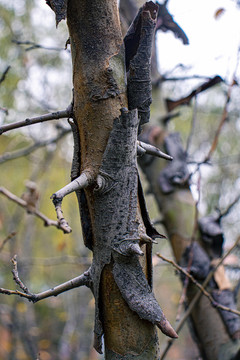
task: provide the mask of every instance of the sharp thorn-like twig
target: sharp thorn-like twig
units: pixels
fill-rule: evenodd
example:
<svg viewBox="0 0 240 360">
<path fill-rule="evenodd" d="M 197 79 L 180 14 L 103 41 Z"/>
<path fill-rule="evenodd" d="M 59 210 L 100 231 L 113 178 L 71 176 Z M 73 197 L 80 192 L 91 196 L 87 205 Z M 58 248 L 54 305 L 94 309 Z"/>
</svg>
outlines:
<svg viewBox="0 0 240 360">
<path fill-rule="evenodd" d="M 57 218 L 61 226 L 64 230 L 66 233 L 70 233 L 72 230 L 71 228 L 65 219 L 63 215 L 62 206 L 62 201 L 65 196 L 75 191 L 88 187 L 93 181 L 92 177 L 86 173 L 83 172 L 80 176 L 52 195 L 51 198 L 55 207 Z"/>
<path fill-rule="evenodd" d="M 173 157 L 161 151 L 156 147 L 152 145 L 145 143 L 141 141 L 138 141 L 137 144 L 140 147 L 144 150 L 145 150 L 146 154 L 147 154 L 159 157 L 168 160 L 172 161 L 173 159 Z"/>
</svg>

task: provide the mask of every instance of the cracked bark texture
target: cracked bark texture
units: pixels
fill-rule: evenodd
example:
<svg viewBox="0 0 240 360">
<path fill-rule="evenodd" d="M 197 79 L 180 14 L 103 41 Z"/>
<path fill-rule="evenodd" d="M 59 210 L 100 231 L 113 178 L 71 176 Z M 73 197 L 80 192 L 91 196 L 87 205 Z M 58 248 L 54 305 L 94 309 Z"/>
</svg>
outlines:
<svg viewBox="0 0 240 360">
<path fill-rule="evenodd" d="M 150 190 L 155 197 L 160 211 L 162 215 L 162 219 L 168 235 L 174 255 L 178 263 L 183 261 L 188 246 L 190 246 L 195 224 L 195 204 L 187 181 L 186 156 L 181 148 L 176 135 L 172 134 L 169 135 L 166 131 L 157 126 L 153 127 L 149 126 L 141 136 L 140 140 L 147 142 L 165 150 L 170 150 L 170 154 L 176 159 L 167 166 L 156 158 L 152 159 L 147 154 L 139 158 L 139 163 L 147 179 L 150 186 Z M 193 338 L 196 338 L 199 349 L 203 358 L 207 360 L 216 360 L 223 359 L 221 354 L 225 354 L 224 360 L 233 360 L 238 358 L 239 346 L 239 319 L 235 317 L 233 330 L 229 330 L 228 320 L 225 324 L 220 315 L 219 311 L 211 305 L 210 301 L 206 297 L 202 295 L 191 313 L 191 321 L 193 325 L 194 334 Z M 187 300 L 189 304 L 198 290 L 192 283 L 189 283 L 187 293 Z M 208 263 L 208 268 L 210 263 L 206 252 L 205 256 L 208 261 L 204 261 L 204 267 L 201 266 L 200 273 L 196 267 L 196 273 L 201 277 L 205 278 L 206 274 L 201 274 Z M 202 261 L 202 256 L 196 253 L 197 260 Z M 170 148 L 173 143 L 175 144 L 173 149 Z M 197 246 L 204 252 L 199 245 Z M 236 332 L 231 334 L 232 331 Z"/>
</svg>

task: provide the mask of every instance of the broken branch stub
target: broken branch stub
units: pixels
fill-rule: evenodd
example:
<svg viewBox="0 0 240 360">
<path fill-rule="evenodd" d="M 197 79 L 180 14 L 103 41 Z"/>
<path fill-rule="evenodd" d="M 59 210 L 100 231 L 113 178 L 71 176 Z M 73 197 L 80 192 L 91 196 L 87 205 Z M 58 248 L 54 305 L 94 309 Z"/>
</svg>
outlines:
<svg viewBox="0 0 240 360">
<path fill-rule="evenodd" d="M 62 20 L 66 18 L 67 6 L 67 4 L 68 0 L 46 0 L 47 6 L 48 4 L 55 13 L 56 17 L 56 26 Z"/>
</svg>

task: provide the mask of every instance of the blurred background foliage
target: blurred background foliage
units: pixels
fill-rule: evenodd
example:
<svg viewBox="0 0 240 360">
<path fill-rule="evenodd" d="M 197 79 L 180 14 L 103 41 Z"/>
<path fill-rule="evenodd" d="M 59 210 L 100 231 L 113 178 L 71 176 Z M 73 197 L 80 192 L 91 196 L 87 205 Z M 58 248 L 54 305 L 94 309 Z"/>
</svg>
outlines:
<svg viewBox="0 0 240 360">
<path fill-rule="evenodd" d="M 44 1 L 30 0 L 0 0 L 0 36 L 1 48 L 0 76 L 10 66 L 4 81 L 0 85 L 0 124 L 10 123 L 57 110 L 65 109 L 72 100 L 71 53 L 65 46 L 68 36 L 65 22 L 61 22 L 56 32 L 54 14 Z M 88 289 L 80 288 L 33 305 L 26 300 L 0 295 L 0 359 L 17 360 L 37 359 L 42 360 L 73 360 L 77 359 L 86 360 L 103 359 L 92 349 L 94 301 Z M 40 292 L 81 274 L 91 263 L 91 253 L 84 247 L 81 234 L 78 207 L 75 195 L 71 194 L 64 200 L 63 211 L 73 230 L 71 234 L 65 235 L 54 227 L 44 227 L 41 221 L 3 196 L 0 197 L 0 244 L 13 232 L 17 233 L 7 241 L 0 253 L 0 287 L 15 289 L 11 271 L 12 267 L 11 258 L 17 253 L 20 276 L 32 292 Z M 3 134 L 0 139 L 0 149 L 1 179 L 0 184 L 19 197 L 27 190 L 25 186 L 27 179 L 35 182 L 40 195 L 38 209 L 51 219 L 55 219 L 55 211 L 49 196 L 69 182 L 73 147 L 72 138 L 70 133 L 55 142 L 51 142 L 46 146 L 37 148 L 28 155 L 7 161 L 1 156 L 30 146 L 46 139 L 50 140 L 70 128 L 66 120 L 60 120 L 40 124 Z M 240 152 L 238 144 L 240 128 L 239 105 L 240 90 L 237 84 L 233 89 L 229 109 L 228 120 L 221 133 L 219 143 L 210 165 L 202 165 L 201 170 L 201 188 L 199 209 L 202 215 L 212 213 L 216 207 L 224 209 L 240 194 L 239 167 Z M 222 115 L 228 84 L 224 83 L 204 93 L 199 95 L 194 105 L 194 98 L 190 107 L 180 107 L 180 116 L 170 121 L 168 131 L 180 131 L 185 148 L 192 126 L 192 118 L 196 118 L 189 153 L 192 160 L 201 161 L 208 152 Z M 163 265 L 154 257 L 154 269 L 155 293 L 169 320 L 174 324 L 176 311 L 181 292 L 181 285 L 172 268 L 168 265 Z M 161 117 L 166 114 L 164 97 L 178 98 L 187 94 L 204 81 L 199 79 L 165 82 L 153 90 L 152 123 L 161 124 Z M 197 352 L 186 326 L 179 340 L 169 353 L 168 359 L 192 359 L 197 357 Z M 240 213 L 238 204 L 234 209 L 223 221 L 226 243 L 229 247 L 239 234 Z M 159 216 L 156 204 L 152 195 L 145 195 L 151 218 L 155 219 Z M 154 245 L 154 252 L 160 251 L 167 256 L 172 256 L 167 240 L 161 240 L 158 245 Z M 171 75 L 178 77 L 188 75 L 188 68 L 180 66 L 175 69 L 169 69 Z M 197 200 L 196 182 L 193 176 L 192 183 L 193 194 Z M 233 280 L 239 279 L 239 269 L 231 272 Z M 167 340 L 164 336 L 160 335 L 161 344 Z M 143 177 L 144 189 L 148 188 Z M 159 61 L 161 66 L 161 55 Z"/>
</svg>

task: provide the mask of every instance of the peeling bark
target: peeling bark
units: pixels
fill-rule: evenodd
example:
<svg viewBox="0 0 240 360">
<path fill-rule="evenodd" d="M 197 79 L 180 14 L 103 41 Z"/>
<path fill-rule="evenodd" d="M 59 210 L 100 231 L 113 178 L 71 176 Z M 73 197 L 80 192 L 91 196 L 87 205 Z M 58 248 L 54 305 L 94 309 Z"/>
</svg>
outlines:
<svg viewBox="0 0 240 360">
<path fill-rule="evenodd" d="M 54 194 L 54 201 L 60 201 L 68 193 L 75 190 L 79 201 L 85 243 L 93 252 L 93 262 L 90 269 L 91 289 L 95 298 L 95 347 L 98 352 L 102 352 L 101 338 L 104 332 L 106 359 L 115 359 L 117 355 L 122 359 L 144 359 L 158 359 L 159 355 L 155 324 L 168 336 L 178 337 L 164 315 L 153 294 L 151 287 L 151 244 L 156 236 L 161 237 L 151 225 L 147 212 L 138 175 L 136 160 L 137 152 L 137 135 L 142 114 L 151 97 L 150 78 L 149 71 L 153 30 L 155 26 L 157 6 L 152 2 L 148 2 L 140 11 L 138 16 L 140 33 L 139 40 L 134 57 L 130 57 L 130 67 L 134 65 L 143 82 L 139 90 L 147 97 L 139 96 L 132 86 L 127 89 L 125 63 L 125 54 L 121 34 L 116 0 L 85 1 L 69 0 L 67 8 L 67 21 L 69 29 L 72 53 L 74 96 L 73 107 L 74 157 L 71 176 L 72 182 Z M 135 96 L 138 100 L 133 104 Z"/>
</svg>

